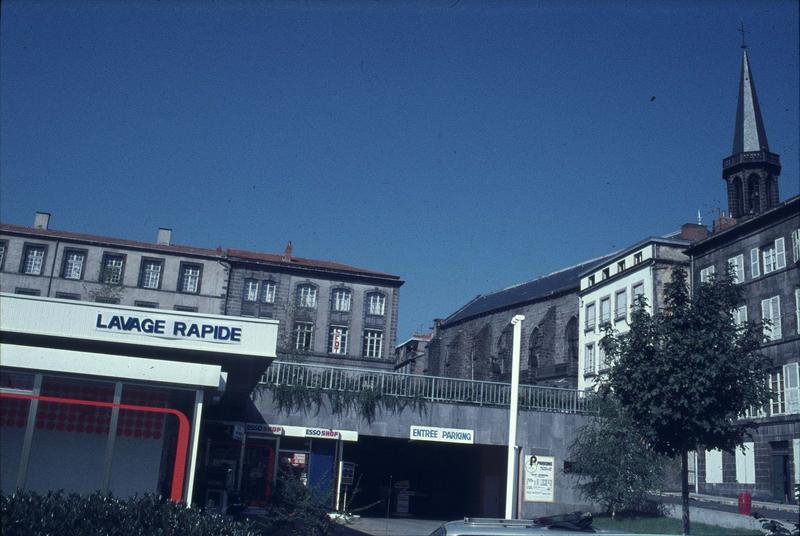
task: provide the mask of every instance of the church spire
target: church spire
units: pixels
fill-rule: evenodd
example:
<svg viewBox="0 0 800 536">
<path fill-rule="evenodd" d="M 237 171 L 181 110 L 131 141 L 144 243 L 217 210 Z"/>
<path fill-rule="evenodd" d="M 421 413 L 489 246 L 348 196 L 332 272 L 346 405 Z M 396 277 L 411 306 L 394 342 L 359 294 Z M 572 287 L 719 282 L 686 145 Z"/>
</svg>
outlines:
<svg viewBox="0 0 800 536">
<path fill-rule="evenodd" d="M 779 156 L 770 152 L 750 65 L 748 50 L 744 37 L 745 32 L 742 25 L 742 63 L 732 151 L 731 156 L 723 160 L 723 178 L 727 184 L 729 212 L 732 218 L 744 219 L 763 212 L 776 206 L 779 200 L 778 179 L 781 169 Z"/>
<path fill-rule="evenodd" d="M 743 43 L 743 52 L 741 73 L 732 154 L 763 150 L 769 151 L 767 139 L 749 61 L 747 46 Z"/>
</svg>

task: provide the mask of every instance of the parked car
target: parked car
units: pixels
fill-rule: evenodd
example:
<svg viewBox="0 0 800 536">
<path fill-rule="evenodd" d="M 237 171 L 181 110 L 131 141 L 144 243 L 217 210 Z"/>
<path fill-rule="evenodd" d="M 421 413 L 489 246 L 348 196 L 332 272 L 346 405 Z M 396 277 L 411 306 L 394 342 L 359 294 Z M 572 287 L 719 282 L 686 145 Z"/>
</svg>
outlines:
<svg viewBox="0 0 800 536">
<path fill-rule="evenodd" d="M 631 536 L 627 533 L 605 532 L 597 531 L 592 526 L 592 515 L 587 512 L 575 512 L 570 514 L 527 519 L 464 518 L 463 520 L 447 522 L 432 532 L 430 536 L 532 536 L 537 535 L 560 536 L 573 536 L 577 533 L 597 533 L 609 536 Z"/>
</svg>

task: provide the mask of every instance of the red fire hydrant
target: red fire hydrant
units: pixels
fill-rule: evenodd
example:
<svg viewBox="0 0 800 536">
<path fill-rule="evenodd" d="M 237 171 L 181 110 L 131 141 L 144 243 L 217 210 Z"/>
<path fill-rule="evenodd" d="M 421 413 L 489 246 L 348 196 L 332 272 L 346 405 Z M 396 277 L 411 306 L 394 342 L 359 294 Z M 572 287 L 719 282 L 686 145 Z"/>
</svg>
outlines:
<svg viewBox="0 0 800 536">
<path fill-rule="evenodd" d="M 738 496 L 738 510 L 739 514 L 746 515 L 750 516 L 751 510 L 751 495 L 746 492 L 741 492 Z"/>
</svg>

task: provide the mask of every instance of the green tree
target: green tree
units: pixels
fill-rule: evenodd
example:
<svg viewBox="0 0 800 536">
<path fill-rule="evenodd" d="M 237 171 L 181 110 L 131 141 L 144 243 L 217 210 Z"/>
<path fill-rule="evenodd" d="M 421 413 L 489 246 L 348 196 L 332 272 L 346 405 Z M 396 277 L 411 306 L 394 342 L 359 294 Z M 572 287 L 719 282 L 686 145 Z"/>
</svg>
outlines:
<svg viewBox="0 0 800 536">
<path fill-rule="evenodd" d="M 579 486 L 580 493 L 586 498 L 600 503 L 614 519 L 617 512 L 627 510 L 641 510 L 645 505 L 648 492 L 659 487 L 662 482 L 668 459 L 652 451 L 629 417 L 622 412 L 618 402 L 613 395 L 600 397 L 599 413 L 580 429 L 575 440 L 570 447 L 570 457 L 573 461 L 573 470 L 582 477 Z"/>
<path fill-rule="evenodd" d="M 770 367 L 770 360 L 758 352 L 764 335 L 756 324 L 737 325 L 731 312 L 743 302 L 742 288 L 733 282 L 730 273 L 703 283 L 690 294 L 685 270 L 678 268 L 673 271 L 671 281 L 665 285 L 664 307 L 650 314 L 642 300 L 635 304 L 629 332 L 622 334 L 610 332 L 603 338 L 602 345 L 613 366 L 600 387 L 605 392 L 612 392 L 617 397 L 626 416 L 631 419 L 654 452 L 671 457 L 681 456 L 683 534 L 689 534 L 688 483 L 688 452 L 699 445 L 731 452 L 747 438 L 752 424 L 741 419 L 748 409 L 762 407 L 769 402 L 769 391 L 765 380 Z"/>
</svg>

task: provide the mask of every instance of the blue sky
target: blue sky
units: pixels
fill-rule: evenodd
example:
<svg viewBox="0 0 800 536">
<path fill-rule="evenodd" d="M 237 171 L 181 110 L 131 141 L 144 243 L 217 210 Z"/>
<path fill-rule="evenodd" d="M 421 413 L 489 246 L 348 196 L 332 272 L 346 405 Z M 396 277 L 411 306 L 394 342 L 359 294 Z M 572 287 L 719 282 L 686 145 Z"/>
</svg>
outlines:
<svg viewBox="0 0 800 536">
<path fill-rule="evenodd" d="M 399 339 L 429 326 L 433 318 L 447 316 L 477 294 L 499 289 L 629 245 L 647 236 L 668 233 L 701 213 L 705 224 L 726 208 L 720 162 L 731 150 L 741 56 L 739 23 L 745 24 L 753 71 L 771 150 L 782 156 L 781 198 L 800 192 L 798 8 L 797 1 L 601 2 L 519 2 L 454 0 L 422 2 L 66 1 L 3 0 L 0 10 L 0 220 L 30 226 L 35 210 L 52 212 L 51 227 L 154 242 L 158 226 L 172 227 L 175 243 L 279 252 L 292 239 L 296 256 L 333 260 L 400 275 L 406 282 L 401 291 Z"/>
</svg>

